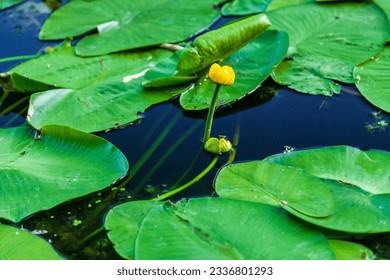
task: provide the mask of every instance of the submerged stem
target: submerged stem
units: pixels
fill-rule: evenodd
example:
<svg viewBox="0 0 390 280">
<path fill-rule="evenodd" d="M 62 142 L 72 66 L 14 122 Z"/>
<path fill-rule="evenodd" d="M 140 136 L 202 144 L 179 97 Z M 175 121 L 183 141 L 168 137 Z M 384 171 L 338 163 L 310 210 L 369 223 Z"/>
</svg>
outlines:
<svg viewBox="0 0 390 280">
<path fill-rule="evenodd" d="M 206 123 L 203 141 L 205 143 L 209 140 L 211 133 L 211 131 L 212 123 L 216 107 L 216 104 L 218 97 L 219 92 L 221 85 L 217 83 L 213 96 L 208 113 Z"/>
<path fill-rule="evenodd" d="M 200 180 L 201 179 L 214 167 L 218 160 L 218 156 L 215 156 L 208 166 L 200 173 L 195 177 L 191 180 L 185 184 L 175 189 L 168 192 L 153 199 L 151 200 L 154 201 L 160 201 L 172 196 L 180 192 L 189 187 Z"/>
</svg>

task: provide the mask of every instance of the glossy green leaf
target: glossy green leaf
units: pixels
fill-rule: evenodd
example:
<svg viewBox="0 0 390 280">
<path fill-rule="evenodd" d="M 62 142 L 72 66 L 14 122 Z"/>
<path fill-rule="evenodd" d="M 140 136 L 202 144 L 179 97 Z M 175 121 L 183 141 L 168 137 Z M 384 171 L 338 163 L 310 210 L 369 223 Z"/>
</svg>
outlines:
<svg viewBox="0 0 390 280">
<path fill-rule="evenodd" d="M 340 240 L 329 240 L 329 242 L 333 249 L 335 253 L 338 260 L 371 260 L 375 258 L 375 256 L 373 252 L 368 248 L 367 247 L 360 244 L 348 241 Z"/>
<path fill-rule="evenodd" d="M 125 175 L 128 170 L 128 163 L 124 155 L 110 143 L 99 137 L 74 130 L 66 127 L 56 126 L 47 126 L 42 128 L 41 132 L 37 132 L 28 127 L 19 127 L 0 130 L 0 206 L 0 217 L 16 222 L 35 212 L 48 209 L 67 201 L 103 189 Z"/>
<path fill-rule="evenodd" d="M 274 155 L 266 159 L 268 162 L 275 163 L 302 169 L 311 174 L 320 178 L 338 181 L 342 182 L 346 184 L 356 186 L 368 192 L 375 194 L 383 194 L 390 193 L 390 153 L 379 151 L 364 151 L 348 146 L 335 146 L 329 147 L 299 151 L 291 153 Z"/>
<path fill-rule="evenodd" d="M 389 26 L 390 24 L 390 1 L 386 0 L 374 0 L 374 2 L 382 8 L 386 14 L 389 20 Z M 390 33 L 389 35 L 388 42 L 390 42 Z"/>
<path fill-rule="evenodd" d="M 286 31 L 290 38 L 290 45 L 287 59 L 278 66 L 273 73 L 273 79 L 279 83 L 301 92 L 313 94 L 331 95 L 340 91 L 339 86 L 332 80 L 348 83 L 356 82 L 352 75 L 353 67 L 369 59 L 381 50 L 389 35 L 389 29 L 387 17 L 381 9 L 373 3 L 363 2 L 364 3 L 306 4 L 289 6 L 269 12 L 268 15 L 274 29 Z"/>
<path fill-rule="evenodd" d="M 183 91 L 183 87 L 176 88 L 172 87 L 157 90 L 153 89 L 146 89 L 142 87 L 143 73 L 122 77 L 116 77 L 97 84 L 77 90 L 65 89 L 52 90 L 33 94 L 30 100 L 30 105 L 28 110 L 27 119 L 31 125 L 38 129 L 45 125 L 56 124 L 68 126 L 81 131 L 90 132 L 95 132 L 125 126 L 142 117 L 139 113 L 144 111 L 152 105 L 166 101 L 172 98 Z"/>
<path fill-rule="evenodd" d="M 227 16 L 239 16 L 258 13 L 262 13 L 265 12 L 265 11 L 272 0 L 234 0 L 229 2 L 228 2 L 222 7 L 221 12 L 222 10 L 222 15 Z"/>
<path fill-rule="evenodd" d="M 261 84 L 271 74 L 273 67 L 279 63 L 285 55 L 288 47 L 288 37 L 286 33 L 274 31 L 267 31 L 222 62 L 223 65 L 228 65 L 234 68 L 236 78 L 235 83 L 231 86 L 221 88 L 217 102 L 218 106 L 225 105 L 240 99 L 247 94 L 252 92 L 258 88 Z M 193 86 L 181 94 L 180 99 L 180 103 L 185 110 L 198 110 L 208 108 L 210 104 L 215 85 L 207 76 L 205 71 Z"/>
<path fill-rule="evenodd" d="M 336 182 L 328 182 L 334 197 L 334 210 L 331 215 L 323 218 L 318 218 L 310 217 L 292 209 L 289 212 L 306 221 L 321 227 L 344 232 L 355 233 L 369 233 L 390 232 L 390 193 L 374 195 L 364 191 L 356 186 L 352 186 Z"/>
<path fill-rule="evenodd" d="M 59 260 L 63 258 L 57 254 L 48 242 L 45 241 L 41 238 L 33 234 L 11 226 L 0 224 L 0 260 Z"/>
<path fill-rule="evenodd" d="M 272 0 L 270 4 L 267 9 L 267 12 L 281 8 L 287 6 L 297 5 L 299 4 L 312 3 L 316 1 L 314 0 Z"/>
<path fill-rule="evenodd" d="M 385 232 L 390 231 L 390 170 L 389 166 L 390 162 L 390 154 L 385 152 L 375 151 L 363 151 L 347 146 L 332 147 L 295 152 L 275 155 L 265 159 L 269 162 L 281 164 L 287 167 L 292 168 L 309 173 L 324 179 L 329 186 L 334 197 L 334 209 L 331 215 L 323 218 L 318 218 L 310 217 L 292 209 L 289 212 L 307 221 L 316 225 L 334 230 L 356 233 Z"/>
<path fill-rule="evenodd" d="M 228 57 L 263 33 L 271 24 L 265 14 L 259 14 L 229 23 L 220 28 L 206 33 L 196 38 L 193 43 L 194 48 L 183 49 L 178 64 L 177 69 L 180 73 L 191 74 L 199 71 L 209 66 L 213 63 Z"/>
<path fill-rule="evenodd" d="M 327 184 L 306 172 L 287 167 L 282 165 L 269 163 L 264 161 L 253 161 L 241 163 L 231 164 L 224 167 L 219 172 L 215 181 L 215 188 L 220 197 L 239 199 L 247 201 L 264 203 L 272 205 L 279 205 L 283 207 L 288 211 L 292 208 L 308 216 L 325 217 L 332 213 L 334 204 L 332 195 Z"/>
<path fill-rule="evenodd" d="M 361 93 L 368 101 L 386 112 L 390 112 L 390 81 L 388 77 L 390 66 L 390 46 L 386 46 L 382 52 L 376 58 L 369 61 L 358 66 L 354 70 L 354 74 L 357 80 L 356 85 Z"/>
<path fill-rule="evenodd" d="M 17 66 L 10 70 L 12 86 L 14 90 L 32 92 L 48 90 L 48 86 L 73 89 L 78 89 L 101 82 L 115 76 L 121 76 L 132 75 L 143 72 L 156 64 L 158 60 L 170 55 L 170 51 L 160 49 L 156 49 L 148 51 L 138 51 L 84 58 L 75 55 L 74 48 L 65 43 L 64 45 L 51 50 L 45 54 L 25 62 Z"/>
<path fill-rule="evenodd" d="M 126 258 L 139 259 L 298 259 L 331 259 L 335 257 L 333 251 L 322 234 L 293 219 L 281 209 L 270 206 L 248 202 L 221 198 L 196 198 L 174 204 L 161 202 L 150 206 L 150 202 L 130 202 L 115 207 L 106 215 L 105 225 L 109 233 L 110 240 L 115 244 L 115 248 L 120 255 Z"/>
<path fill-rule="evenodd" d="M 214 0 L 201 0 L 197 1 L 187 0 L 178 1 L 170 0 L 158 0 L 152 1 L 136 0 L 132 1 L 112 0 L 97 0 L 91 1 L 81 0 L 70 2 L 53 13 L 44 24 L 39 35 L 40 39 L 46 40 L 63 39 L 69 36 L 78 36 L 97 28 L 99 33 L 86 36 L 77 44 L 76 51 L 78 55 L 87 56 L 100 55 L 124 50 L 157 45 L 164 43 L 182 41 L 206 28 L 218 17 L 219 13 L 212 5 L 218 2 Z"/>
<path fill-rule="evenodd" d="M 24 1 L 22 0 L 0 0 L 0 10 L 1 10 L 11 7 L 20 3 Z"/>
</svg>

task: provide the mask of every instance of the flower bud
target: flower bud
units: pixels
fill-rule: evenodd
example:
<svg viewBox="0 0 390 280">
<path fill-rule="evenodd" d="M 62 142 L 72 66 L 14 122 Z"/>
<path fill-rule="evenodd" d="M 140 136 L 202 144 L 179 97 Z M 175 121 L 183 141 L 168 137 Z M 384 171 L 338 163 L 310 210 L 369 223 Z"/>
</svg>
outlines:
<svg viewBox="0 0 390 280">
<path fill-rule="evenodd" d="M 224 136 L 219 139 L 213 137 L 206 141 L 204 148 L 207 152 L 220 155 L 223 153 L 229 152 L 232 148 L 232 143 L 231 145 L 230 141 L 226 140 Z"/>
<path fill-rule="evenodd" d="M 212 64 L 209 70 L 209 78 L 214 82 L 218 84 L 223 85 L 229 86 L 233 84 L 235 80 L 235 75 L 234 71 L 232 67 L 226 65 L 221 67 L 219 64 L 215 63 L 213 64 Z"/>
</svg>

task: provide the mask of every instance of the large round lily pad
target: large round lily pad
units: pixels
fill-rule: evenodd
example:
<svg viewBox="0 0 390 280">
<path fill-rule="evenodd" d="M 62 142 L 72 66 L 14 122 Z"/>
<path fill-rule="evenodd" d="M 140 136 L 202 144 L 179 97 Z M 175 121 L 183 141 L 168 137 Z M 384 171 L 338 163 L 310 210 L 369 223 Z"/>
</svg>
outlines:
<svg viewBox="0 0 390 280">
<path fill-rule="evenodd" d="M 128 170 L 128 163 L 124 155 L 113 145 L 102 138 L 65 127 L 57 126 L 51 126 L 43 127 L 39 133 L 28 126 L 0 130 L 0 206 L 0 217 L 16 222 L 33 213 L 51 208 L 61 203 L 102 189 L 112 184 L 125 175 Z"/>
<path fill-rule="evenodd" d="M 390 66 L 390 47 L 386 46 L 380 54 L 375 58 L 369 61 L 358 66 L 354 70 L 354 74 L 357 80 L 356 85 L 361 93 L 369 102 L 383 110 L 390 113 L 390 81 L 388 77 Z"/>
<path fill-rule="evenodd" d="M 216 192 L 222 197 L 238 199 L 248 201 L 264 203 L 274 205 L 280 205 L 284 207 L 289 211 L 292 208 L 308 216 L 325 217 L 332 213 L 334 204 L 332 195 L 328 185 L 318 178 L 303 171 L 290 168 L 282 165 L 274 164 L 262 161 L 253 161 L 249 162 L 237 163 L 228 165 L 221 169 L 217 176 L 215 183 Z"/>
<path fill-rule="evenodd" d="M 289 35 L 290 39 L 288 59 L 283 61 L 274 71 L 273 78 L 279 83 L 304 93 L 328 95 L 341 92 L 339 86 L 332 81 L 334 80 L 346 83 L 356 82 L 352 74 L 354 66 L 367 60 L 380 52 L 389 35 L 389 26 L 386 14 L 375 4 L 366 2 L 319 4 L 312 3 L 288 6 L 267 13 L 274 29 L 286 31 Z"/>
<path fill-rule="evenodd" d="M 37 236 L 33 234 L 11 226 L 0 224 L 0 260 L 59 260 L 63 258 L 57 254 L 48 242 Z"/>
<path fill-rule="evenodd" d="M 287 213 L 281 209 L 267 205 L 235 200 L 219 198 L 197 198 L 187 201 L 183 200 L 175 204 L 162 202 L 158 203 L 147 201 L 130 202 L 117 206 L 110 211 L 106 217 L 105 224 L 110 240 L 114 243 L 116 251 L 124 258 L 139 259 L 258 259 L 335 259 L 334 253 L 323 235 L 298 221 L 289 217 Z"/>
<path fill-rule="evenodd" d="M 99 33 L 86 36 L 77 44 L 76 51 L 78 55 L 87 56 L 100 55 L 124 50 L 157 45 L 165 43 L 182 41 L 206 28 L 219 16 L 219 12 L 212 7 L 219 1 L 211 0 L 200 0 L 196 1 L 188 0 L 177 1 L 171 0 L 156 0 L 152 1 L 136 0 L 131 1 L 115 0 L 97 0 L 91 1 L 81 0 L 68 3 L 53 13 L 44 24 L 40 32 L 39 37 L 44 40 L 62 39 L 72 36 L 78 36 L 97 28 Z"/>
</svg>

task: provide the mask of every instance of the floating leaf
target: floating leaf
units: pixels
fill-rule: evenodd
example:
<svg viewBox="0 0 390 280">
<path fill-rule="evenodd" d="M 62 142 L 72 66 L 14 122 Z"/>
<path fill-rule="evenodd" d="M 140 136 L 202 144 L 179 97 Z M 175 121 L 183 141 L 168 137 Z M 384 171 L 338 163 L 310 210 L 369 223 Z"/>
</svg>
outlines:
<svg viewBox="0 0 390 280">
<path fill-rule="evenodd" d="M 219 12 L 213 8 L 213 4 L 217 4 L 215 0 L 200 0 L 196 1 L 188 0 L 177 1 L 167 0 L 143 1 L 102 0 L 88 1 L 73 1 L 65 5 L 53 13 L 44 24 L 39 35 L 40 39 L 46 40 L 63 39 L 69 36 L 78 36 L 97 28 L 99 33 L 87 36 L 77 44 L 76 51 L 78 55 L 87 56 L 100 55 L 124 50 L 157 45 L 169 42 L 178 42 L 186 39 L 209 26 L 218 16 Z"/>
<path fill-rule="evenodd" d="M 318 218 L 310 217 L 292 209 L 289 212 L 302 219 L 318 226 L 334 230 L 352 233 L 371 233 L 390 232 L 390 194 L 384 194 L 374 195 L 354 186 L 351 186 L 335 182 L 328 182 L 329 185 L 334 197 L 334 210 L 331 215 L 323 218 Z"/>
<path fill-rule="evenodd" d="M 0 260 L 58 260 L 62 259 L 54 250 L 49 243 L 45 241 L 41 238 L 33 234 L 11 226 L 0 224 Z"/>
<path fill-rule="evenodd" d="M 284 207 L 288 210 L 292 208 L 308 216 L 325 217 L 331 214 L 333 210 L 333 198 L 328 185 L 317 178 L 304 171 L 293 169 L 282 165 L 269 163 L 262 161 L 251 161 L 242 163 L 230 164 L 221 169 L 217 176 L 215 183 L 215 188 L 220 197 L 239 199 L 247 201 L 264 203 L 274 205 L 280 205 Z"/>
<path fill-rule="evenodd" d="M 125 175 L 128 169 L 128 162 L 122 153 L 110 143 L 96 136 L 77 131 L 66 127 L 56 126 L 48 126 L 42 128 L 41 132 L 37 132 L 28 127 L 19 127 L 0 130 L 0 206 L 0 216 L 16 222 L 29 215 L 38 211 L 49 209 L 63 202 L 103 189 Z"/>
<path fill-rule="evenodd" d="M 115 244 L 115 248 L 120 255 L 126 258 L 139 259 L 333 259 L 335 255 L 323 235 L 290 217 L 281 209 L 270 206 L 242 201 L 219 198 L 197 198 L 187 201 L 181 201 L 175 205 L 162 202 L 150 205 L 154 202 L 130 202 L 115 207 L 106 215 L 105 225 L 109 233 L 110 240 Z"/>
<path fill-rule="evenodd" d="M 357 80 L 356 85 L 361 93 L 368 101 L 386 112 L 390 112 L 390 81 L 388 77 L 388 72 L 390 68 L 390 47 L 387 45 L 377 58 L 373 59 L 368 62 L 358 66 L 354 70 L 354 74 Z"/>
<path fill-rule="evenodd" d="M 221 10 L 223 16 L 236 16 L 252 14 L 265 12 L 265 11 L 272 0 L 234 0 L 228 2 L 223 6 Z"/>
<path fill-rule="evenodd" d="M 30 100 L 30 105 L 28 110 L 27 119 L 31 125 L 38 129 L 45 125 L 56 124 L 68 126 L 81 131 L 90 132 L 95 132 L 127 125 L 142 117 L 138 114 L 144 111 L 152 105 L 166 101 L 183 91 L 183 87 L 175 88 L 166 88 L 157 90 L 153 89 L 146 89 L 142 87 L 143 78 L 138 78 L 145 73 L 141 73 L 124 77 L 115 77 L 95 85 L 90 86 L 79 90 L 63 89 L 52 90 L 33 94 Z"/>
<path fill-rule="evenodd" d="M 386 0 L 374 0 L 374 2 L 382 8 L 386 14 L 389 20 L 389 26 L 390 24 L 390 1 Z M 388 42 L 390 41 L 390 33 L 389 35 Z"/>
<path fill-rule="evenodd" d="M 315 2 L 315 0 L 272 0 L 270 4 L 267 9 L 267 12 L 281 8 L 287 6 L 296 5 L 300 4 L 311 3 Z"/>
<path fill-rule="evenodd" d="M 329 186 L 334 197 L 334 209 L 331 215 L 319 219 L 305 215 L 293 209 L 288 211 L 306 221 L 322 227 L 340 231 L 356 233 L 386 232 L 390 231 L 390 189 L 389 174 L 390 154 L 385 152 L 375 151 L 368 151 L 364 152 L 354 148 L 346 146 L 330 147 L 275 155 L 266 159 L 267 161 L 283 165 L 287 167 L 307 172 L 324 179 Z"/>
<path fill-rule="evenodd" d="M 302 169 L 315 176 L 326 179 L 342 182 L 349 185 L 353 185 L 373 194 L 383 194 L 390 193 L 390 153 L 379 151 L 364 151 L 348 146 L 335 146 L 329 147 L 299 151 L 291 153 L 274 155 L 266 159 L 269 162 L 275 163 Z"/>
<path fill-rule="evenodd" d="M 0 0 L 0 10 L 6 9 L 13 6 L 18 4 L 24 1 L 22 0 Z"/>
<path fill-rule="evenodd" d="M 147 51 L 138 51 L 84 58 L 75 55 L 74 48 L 64 43 L 64 45 L 51 50 L 45 54 L 25 62 L 17 66 L 10 70 L 12 86 L 14 90 L 32 92 L 48 90 L 48 86 L 73 89 L 78 89 L 101 82 L 115 76 L 122 76 L 131 75 L 143 72 L 156 64 L 158 60 L 166 57 L 170 55 L 170 51 L 160 49 L 156 49 Z"/>
<path fill-rule="evenodd" d="M 333 249 L 335 253 L 338 260 L 371 260 L 375 258 L 374 253 L 368 248 L 360 244 L 348 241 L 340 240 L 329 240 L 329 242 Z"/>
<path fill-rule="evenodd" d="M 225 105 L 235 101 L 252 92 L 257 89 L 266 78 L 271 74 L 273 66 L 278 64 L 282 59 L 286 53 L 288 45 L 288 37 L 286 33 L 274 31 L 267 31 L 261 35 L 228 58 L 224 60 L 222 64 L 231 66 L 235 70 L 236 77 L 234 85 L 221 88 L 218 101 L 218 106 Z M 201 74 L 199 79 L 194 86 L 183 92 L 180 98 L 180 103 L 185 110 L 198 110 L 208 108 L 211 101 L 211 96 L 215 86 L 213 82 L 209 80 L 206 72 Z"/>
<path fill-rule="evenodd" d="M 273 72 L 273 78 L 279 83 L 301 92 L 315 94 L 331 95 L 340 91 L 339 87 L 332 80 L 348 83 L 355 82 L 352 74 L 354 66 L 367 60 L 381 50 L 389 35 L 389 29 L 387 17 L 379 7 L 372 3 L 362 2 L 364 3 L 306 4 L 289 6 L 269 12 L 268 15 L 272 24 L 275 29 L 286 31 L 290 38 L 290 45 L 288 55 L 288 59 L 283 61 Z"/>
</svg>

